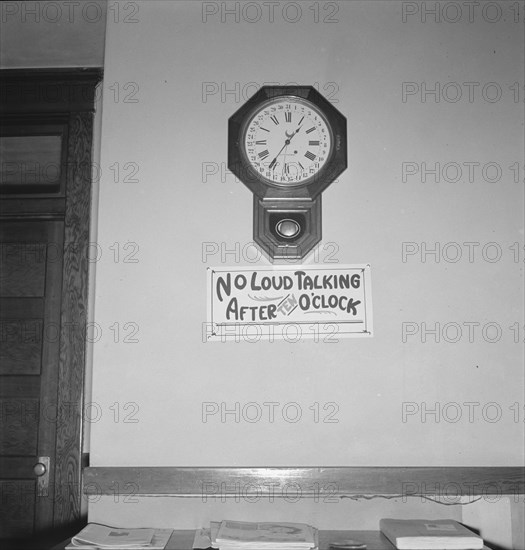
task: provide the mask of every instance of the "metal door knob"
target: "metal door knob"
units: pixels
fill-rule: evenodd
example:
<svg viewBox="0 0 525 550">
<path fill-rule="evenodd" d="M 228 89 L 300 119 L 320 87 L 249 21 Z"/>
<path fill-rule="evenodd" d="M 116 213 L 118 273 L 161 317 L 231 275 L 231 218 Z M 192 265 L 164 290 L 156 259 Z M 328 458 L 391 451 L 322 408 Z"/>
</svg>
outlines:
<svg viewBox="0 0 525 550">
<path fill-rule="evenodd" d="M 44 475 L 46 473 L 47 469 L 45 464 L 41 463 L 36 463 L 33 469 L 34 470 L 34 474 L 39 477 Z"/>
</svg>

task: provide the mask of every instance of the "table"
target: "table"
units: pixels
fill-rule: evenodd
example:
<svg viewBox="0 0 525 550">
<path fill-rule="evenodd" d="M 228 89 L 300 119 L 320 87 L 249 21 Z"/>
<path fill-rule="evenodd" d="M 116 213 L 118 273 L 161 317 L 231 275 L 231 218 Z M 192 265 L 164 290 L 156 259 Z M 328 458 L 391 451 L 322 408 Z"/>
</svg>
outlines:
<svg viewBox="0 0 525 550">
<path fill-rule="evenodd" d="M 391 550 L 395 548 L 385 536 L 380 531 L 366 530 L 320 530 L 319 534 L 320 550 L 327 550 L 331 542 L 350 539 L 354 539 L 367 544 L 367 550 Z M 194 538 L 195 530 L 174 530 L 165 550 L 191 550 Z M 63 550 L 69 542 L 69 538 L 68 540 L 52 548 L 51 550 Z M 484 550 L 491 550 L 486 545 Z"/>
</svg>

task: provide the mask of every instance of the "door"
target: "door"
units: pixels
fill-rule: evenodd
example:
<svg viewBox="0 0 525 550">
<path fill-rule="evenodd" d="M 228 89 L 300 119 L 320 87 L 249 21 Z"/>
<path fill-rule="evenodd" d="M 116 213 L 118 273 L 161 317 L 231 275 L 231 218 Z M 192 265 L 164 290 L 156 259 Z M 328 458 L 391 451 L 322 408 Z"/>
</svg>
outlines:
<svg viewBox="0 0 525 550">
<path fill-rule="evenodd" d="M 54 500 L 60 497 L 60 489 L 54 485 L 55 446 L 57 411 L 57 390 L 59 355 L 62 276 L 63 221 L 3 221 L 0 227 L 0 490 L 0 538 L 21 538 L 46 529 L 52 522 Z"/>
<path fill-rule="evenodd" d="M 82 418 L 85 359 L 90 204 L 91 194 L 91 158 L 95 88 L 101 77 L 99 69 L 47 70 L 0 70 L 0 421 L 0 548 L 46 548 L 77 531 L 82 524 L 82 466 L 88 464 L 82 452 Z"/>
</svg>

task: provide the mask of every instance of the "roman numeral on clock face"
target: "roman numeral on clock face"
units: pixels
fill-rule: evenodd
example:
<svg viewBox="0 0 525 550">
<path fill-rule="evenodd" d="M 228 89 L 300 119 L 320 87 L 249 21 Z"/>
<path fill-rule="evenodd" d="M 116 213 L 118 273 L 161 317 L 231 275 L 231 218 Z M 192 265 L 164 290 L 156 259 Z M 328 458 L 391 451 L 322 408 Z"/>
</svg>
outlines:
<svg viewBox="0 0 525 550">
<path fill-rule="evenodd" d="M 315 127 L 316 126 L 312 127 L 306 131 L 307 134 L 310 133 L 316 129 Z"/>
<path fill-rule="evenodd" d="M 261 160 L 263 160 L 270 155 L 268 150 L 265 150 L 261 152 L 258 155 Z"/>
<path fill-rule="evenodd" d="M 319 146 L 320 142 L 318 141 L 309 141 L 309 145 L 314 146 Z M 256 143 L 258 143 L 257 141 Z"/>
<path fill-rule="evenodd" d="M 307 151 L 304 156 L 311 160 L 311 161 L 315 160 L 316 156 L 316 155 L 309 151 Z"/>
<path fill-rule="evenodd" d="M 285 121 L 288 123 L 290 123 L 292 118 L 292 113 L 288 111 L 286 112 L 285 113 Z"/>
<path fill-rule="evenodd" d="M 260 141 L 256 141 L 254 142 L 258 145 L 265 145 L 267 144 L 267 140 L 258 140 Z"/>
<path fill-rule="evenodd" d="M 273 115 L 269 118 L 277 125 L 279 125 L 279 122 L 276 116 L 274 115 Z"/>
</svg>

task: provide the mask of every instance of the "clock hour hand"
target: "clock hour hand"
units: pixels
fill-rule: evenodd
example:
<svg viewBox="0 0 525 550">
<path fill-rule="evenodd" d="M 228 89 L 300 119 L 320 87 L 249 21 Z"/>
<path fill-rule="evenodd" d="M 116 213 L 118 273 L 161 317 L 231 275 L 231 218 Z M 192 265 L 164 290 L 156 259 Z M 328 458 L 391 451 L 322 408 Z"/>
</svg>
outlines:
<svg viewBox="0 0 525 550">
<path fill-rule="evenodd" d="M 277 161 L 277 159 L 285 148 L 290 144 L 292 138 L 298 133 L 302 126 L 299 126 L 290 136 L 287 131 L 285 134 L 287 137 L 283 146 L 272 161 L 271 162 L 269 166 L 270 169 L 272 169 Z"/>
<path fill-rule="evenodd" d="M 288 141 L 292 141 L 290 140 L 298 133 L 302 126 L 299 126 L 296 131 L 291 133 L 293 134 L 288 134 L 288 132 L 285 132 L 286 135 L 288 139 Z"/>
<path fill-rule="evenodd" d="M 277 159 L 285 148 L 289 145 L 290 141 L 290 139 L 286 139 L 285 143 L 283 146 L 272 161 L 271 162 L 269 166 L 269 167 L 271 170 L 277 161 Z"/>
</svg>

